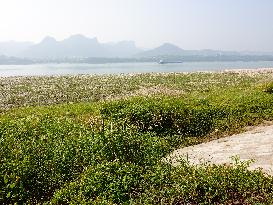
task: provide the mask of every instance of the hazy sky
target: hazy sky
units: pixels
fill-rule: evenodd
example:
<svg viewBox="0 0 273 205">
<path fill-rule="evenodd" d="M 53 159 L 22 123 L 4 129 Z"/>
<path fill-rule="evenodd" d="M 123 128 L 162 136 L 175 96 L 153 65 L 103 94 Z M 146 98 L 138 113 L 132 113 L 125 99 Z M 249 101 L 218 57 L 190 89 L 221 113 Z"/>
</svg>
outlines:
<svg viewBox="0 0 273 205">
<path fill-rule="evenodd" d="M 0 41 L 14 40 L 21 41 L 33 41 L 38 42 L 48 35 L 52 36 L 59 40 L 66 38 L 70 35 L 80 33 L 90 37 L 97 37 L 100 42 L 127 40 L 135 40 L 138 47 L 154 47 L 159 45 L 164 42 L 169 42 L 174 43 L 185 49 L 199 49 L 206 48 L 228 50 L 246 50 L 273 51 L 273 0 L 0 0 Z"/>
</svg>

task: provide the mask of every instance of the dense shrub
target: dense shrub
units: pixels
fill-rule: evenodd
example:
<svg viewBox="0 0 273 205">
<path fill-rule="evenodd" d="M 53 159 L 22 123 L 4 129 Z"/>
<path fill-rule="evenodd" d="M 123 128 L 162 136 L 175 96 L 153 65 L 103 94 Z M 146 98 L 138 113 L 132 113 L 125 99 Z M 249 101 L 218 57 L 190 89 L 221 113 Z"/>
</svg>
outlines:
<svg viewBox="0 0 273 205">
<path fill-rule="evenodd" d="M 205 165 L 197 167 L 188 165 L 185 161 L 178 167 L 173 167 L 167 164 L 159 164 L 145 168 L 129 163 L 110 162 L 112 163 L 101 164 L 87 169 L 79 179 L 66 185 L 61 189 L 56 192 L 51 202 L 53 204 L 150 204 L 249 204 L 253 204 L 259 202 L 273 202 L 273 178 L 268 178 L 259 170 L 252 172 L 248 170 L 248 162 L 237 162 L 232 166 L 217 166 L 213 165 L 205 166 Z"/>
<path fill-rule="evenodd" d="M 264 90 L 266 93 L 273 94 L 273 82 L 270 82 L 264 85 Z"/>
<path fill-rule="evenodd" d="M 153 132 L 159 135 L 165 136 L 170 134 L 172 135 L 195 136 L 205 136 L 214 131 L 214 130 L 227 131 L 233 131 L 243 127 L 256 124 L 264 120 L 273 120 L 273 96 L 269 96 L 259 91 L 254 90 L 248 94 L 236 89 L 231 91 L 222 93 L 225 100 L 218 102 L 222 97 L 218 100 L 216 96 L 211 96 L 207 99 L 199 99 L 195 97 L 188 99 L 177 97 L 163 97 L 147 98 L 137 97 L 127 100 L 121 100 L 104 103 L 101 109 L 102 116 L 111 121 L 122 122 L 117 126 L 129 125 L 134 127 L 141 132 Z M 209 99 L 213 97 L 215 99 Z"/>
<path fill-rule="evenodd" d="M 118 160 L 121 163 L 134 163 L 138 165 L 146 166 L 157 163 L 158 160 L 171 150 L 165 140 L 148 133 L 147 134 L 139 133 L 127 129 L 109 130 L 107 124 L 102 132 L 95 132 L 90 128 L 74 122 L 66 118 L 58 118 L 45 115 L 38 118 L 34 117 L 30 117 L 13 120 L 8 120 L 0 121 L 0 133 L 1 137 L 0 146 L 0 158 L 1 162 L 0 167 L 0 203 L 10 203 L 24 201 L 28 201 L 32 203 L 48 200 L 56 190 L 62 186 L 65 182 L 73 180 L 79 176 L 86 167 L 92 166 L 104 162 L 110 162 Z"/>
<path fill-rule="evenodd" d="M 209 133 L 213 127 L 213 109 L 205 100 L 195 100 L 190 104 L 186 104 L 183 99 L 175 98 L 169 98 L 164 97 L 160 98 L 134 98 L 131 100 L 126 100 L 116 101 L 104 104 L 101 111 L 102 115 L 108 119 L 122 122 L 127 125 L 132 125 L 142 132 L 154 132 L 157 134 L 177 134 L 191 136 L 203 136 Z"/>
<path fill-rule="evenodd" d="M 234 165 L 230 166 L 220 165 L 203 165 L 198 167 L 194 166 L 189 166 L 188 163 L 184 162 L 178 167 L 170 169 L 164 165 L 156 171 L 151 172 L 160 174 L 156 181 L 149 181 L 150 188 L 146 187 L 145 192 L 137 199 L 136 199 L 134 204 L 208 204 L 255 204 L 259 202 L 261 203 L 270 204 L 273 202 L 273 178 L 267 178 L 261 171 L 257 170 L 253 172 L 248 170 L 248 162 L 241 162 L 237 161 Z"/>
<path fill-rule="evenodd" d="M 85 165 L 95 161 L 92 153 L 94 150 L 93 145 L 98 141 L 94 138 L 92 133 L 83 127 L 65 119 L 53 118 L 45 116 L 40 119 L 28 118 L 14 121 L 2 122 L 0 126 L 1 131 L 0 152 L 1 161 L 0 170 L 1 174 L 0 178 L 10 184 L 14 184 L 12 189 L 20 189 L 20 191 L 7 190 L 1 193 L 0 201 L 17 201 L 20 199 L 44 200 L 51 195 L 56 187 L 58 187 L 66 181 L 72 179 L 80 173 Z M 1 183 L 1 189 L 5 189 L 5 185 Z"/>
<path fill-rule="evenodd" d="M 131 163 L 120 163 L 118 160 L 113 162 L 109 162 L 92 166 L 85 170 L 81 177 L 77 180 L 73 182 L 69 183 L 61 189 L 56 192 L 52 200 L 51 204 L 62 204 L 69 203 L 78 204 L 93 203 L 118 204 L 126 202 L 135 197 L 139 194 L 140 183 L 142 180 L 144 171 L 142 167 L 135 165 Z"/>
</svg>

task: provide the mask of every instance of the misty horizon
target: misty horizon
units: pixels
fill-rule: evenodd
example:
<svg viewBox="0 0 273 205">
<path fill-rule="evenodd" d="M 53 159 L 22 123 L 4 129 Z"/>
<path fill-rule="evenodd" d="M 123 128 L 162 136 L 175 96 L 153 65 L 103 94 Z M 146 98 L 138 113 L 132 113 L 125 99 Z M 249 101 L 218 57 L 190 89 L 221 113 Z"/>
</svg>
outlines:
<svg viewBox="0 0 273 205">
<path fill-rule="evenodd" d="M 22 41 L 38 43 L 46 36 L 52 36 L 59 41 L 63 40 L 76 33 L 80 33 L 89 37 L 98 37 L 100 42 L 104 43 L 109 42 L 117 42 L 134 40 L 138 48 L 154 48 L 166 42 L 172 43 L 184 49 L 190 50 L 211 49 L 216 50 L 239 51 L 250 51 L 273 52 L 273 12 L 273 1 L 269 0 L 263 0 L 259 1 L 255 0 L 208 0 L 204 1 L 192 0 L 191 1 L 185 0 L 136 0 L 114 0 L 110 1 L 104 0 L 84 0 L 70 1 L 60 0 L 56 1 L 52 0 L 23 0 L 25 1 L 14 0 L 1 2 L 0 13 L 0 23 L 2 26 L 0 34 L 0 42 L 4 42 L 12 40 L 22 42 Z"/>
<path fill-rule="evenodd" d="M 157 45 L 154 47 L 141 47 L 137 45 L 135 40 L 134 39 L 128 40 L 112 41 L 108 41 L 106 42 L 100 41 L 99 37 L 95 36 L 88 36 L 80 33 L 76 33 L 62 39 L 58 39 L 53 36 L 48 35 L 44 35 L 44 37 L 40 40 L 36 42 L 35 41 L 19 40 L 13 40 L 13 39 L 6 41 L 0 41 L 0 44 L 7 43 L 23 43 L 31 45 L 35 45 L 41 43 L 47 39 L 51 39 L 57 42 L 61 42 L 69 39 L 72 37 L 77 36 L 81 36 L 85 38 L 96 40 L 98 43 L 112 45 L 110 44 L 114 45 L 123 42 L 133 42 L 136 46 L 138 48 L 144 51 L 147 50 L 156 48 L 161 46 L 165 44 L 171 44 L 176 46 L 184 50 L 215 50 L 222 51 L 241 52 L 255 52 L 268 53 L 272 53 L 273 51 L 273 49 L 268 51 L 254 50 L 227 50 L 220 48 L 212 49 L 214 48 L 207 48 L 191 49 L 187 49 L 176 44 L 170 41 L 166 40 L 161 42 Z"/>
</svg>

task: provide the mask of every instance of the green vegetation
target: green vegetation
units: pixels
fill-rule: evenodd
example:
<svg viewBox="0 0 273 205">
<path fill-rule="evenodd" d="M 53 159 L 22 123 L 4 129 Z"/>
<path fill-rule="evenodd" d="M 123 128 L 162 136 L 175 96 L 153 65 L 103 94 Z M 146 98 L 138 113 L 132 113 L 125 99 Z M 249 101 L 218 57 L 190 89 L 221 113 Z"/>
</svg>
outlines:
<svg viewBox="0 0 273 205">
<path fill-rule="evenodd" d="M 246 126 L 258 124 L 265 120 L 273 120 L 273 102 L 272 87 L 273 77 L 272 73 L 251 74 L 227 73 L 194 73 L 190 74 L 144 74 L 129 76 L 91 76 L 2 78 L 0 82 L 0 100 L 1 104 L 0 127 L 0 204 L 159 204 L 273 204 L 273 177 L 263 174 L 260 170 L 248 171 L 248 163 L 235 160 L 233 166 L 224 166 L 205 165 L 197 167 L 182 161 L 180 166 L 176 167 L 162 161 L 162 158 L 175 149 L 199 143 L 228 134 L 239 132 Z"/>
<path fill-rule="evenodd" d="M 264 91 L 270 94 L 273 94 L 273 82 L 270 82 L 264 85 Z"/>
</svg>

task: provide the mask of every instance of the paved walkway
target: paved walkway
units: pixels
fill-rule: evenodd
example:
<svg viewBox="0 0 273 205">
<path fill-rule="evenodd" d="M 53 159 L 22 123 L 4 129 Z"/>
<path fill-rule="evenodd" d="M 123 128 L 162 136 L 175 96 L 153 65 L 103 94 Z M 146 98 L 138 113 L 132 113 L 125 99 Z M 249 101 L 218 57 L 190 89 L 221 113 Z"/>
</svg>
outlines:
<svg viewBox="0 0 273 205">
<path fill-rule="evenodd" d="M 238 155 L 240 158 L 240 160 L 248 160 L 252 159 L 256 161 L 250 165 L 250 169 L 262 168 L 264 172 L 265 172 L 273 176 L 273 126 L 271 122 L 271 125 L 265 126 L 260 126 L 252 128 L 251 130 L 244 133 L 235 135 L 228 137 L 197 145 L 176 150 L 168 157 L 174 165 L 178 165 L 178 158 L 187 158 L 190 163 L 195 164 L 199 164 L 205 162 L 215 164 L 232 163 L 231 157 Z"/>
</svg>

